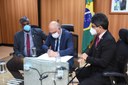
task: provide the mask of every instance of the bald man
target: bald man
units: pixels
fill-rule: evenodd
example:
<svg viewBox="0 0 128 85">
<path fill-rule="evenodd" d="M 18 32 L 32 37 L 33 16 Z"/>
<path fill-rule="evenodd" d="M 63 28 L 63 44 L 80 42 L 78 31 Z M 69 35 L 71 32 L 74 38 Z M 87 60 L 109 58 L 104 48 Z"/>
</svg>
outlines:
<svg viewBox="0 0 128 85">
<path fill-rule="evenodd" d="M 45 51 L 46 52 L 47 52 L 50 57 L 53 57 L 62 56 L 60 57 L 68 55 L 73 56 L 74 52 L 74 46 L 72 34 L 68 31 L 64 29 L 62 29 L 60 24 L 58 22 L 54 21 L 52 21 L 51 23 L 50 21 L 49 28 L 49 34 L 44 45 L 42 47 Z M 70 69 L 73 63 L 72 60 L 73 59 L 69 60 L 70 67 Z"/>
</svg>

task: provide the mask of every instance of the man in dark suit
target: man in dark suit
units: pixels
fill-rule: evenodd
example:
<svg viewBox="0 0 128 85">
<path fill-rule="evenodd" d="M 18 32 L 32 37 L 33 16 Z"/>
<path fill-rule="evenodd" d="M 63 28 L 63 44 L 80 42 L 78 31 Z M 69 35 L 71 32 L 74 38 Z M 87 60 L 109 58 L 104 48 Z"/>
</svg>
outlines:
<svg viewBox="0 0 128 85">
<path fill-rule="evenodd" d="M 43 49 L 41 48 L 43 43 L 43 40 L 47 39 L 46 38 L 46 36 L 42 30 L 38 28 L 31 28 L 30 26 L 29 19 L 25 16 L 20 19 L 20 23 L 22 27 L 22 30 L 16 33 L 14 39 L 14 55 L 12 59 L 8 61 L 7 66 L 8 69 L 14 77 L 19 79 L 23 79 L 23 77 L 19 71 L 19 70 L 23 70 L 23 58 L 26 57 L 31 57 L 33 54 L 33 50 L 31 49 L 36 48 L 36 56 L 38 56 L 42 54 L 43 53 L 44 53 Z"/>
<path fill-rule="evenodd" d="M 50 32 L 47 38 L 45 44 L 41 47 L 46 50 L 44 51 L 49 53 L 47 54 L 51 57 L 64 56 L 69 55 L 73 56 L 74 47 L 72 46 L 74 46 L 73 43 L 73 39 L 72 34 L 68 31 L 64 29 L 62 29 L 59 23 L 55 21 L 52 21 L 49 25 L 49 32 Z M 71 59 L 69 62 L 71 67 L 72 62 L 73 63 Z"/>
<path fill-rule="evenodd" d="M 109 81 L 109 80 L 102 75 L 103 72 L 108 71 L 113 71 L 114 69 L 112 60 L 113 62 L 114 58 L 114 54 L 116 46 L 116 44 L 115 40 L 111 34 L 108 30 L 108 23 L 109 25 L 108 19 L 105 14 L 100 13 L 95 14 L 92 18 L 91 23 L 92 21 L 92 29 L 91 27 L 90 32 L 92 35 L 96 35 L 95 41 L 94 42 L 92 46 L 89 51 L 90 52 L 83 53 L 79 61 L 80 62 L 84 61 L 85 62 L 91 65 L 87 67 L 86 67 L 81 71 L 79 75 L 77 75 L 77 79 L 79 80 L 80 84 L 81 85 L 105 85 L 110 82 Z M 78 69 L 78 71 L 76 73 L 80 71 Z M 108 85 L 110 85 L 109 83 Z"/>
</svg>

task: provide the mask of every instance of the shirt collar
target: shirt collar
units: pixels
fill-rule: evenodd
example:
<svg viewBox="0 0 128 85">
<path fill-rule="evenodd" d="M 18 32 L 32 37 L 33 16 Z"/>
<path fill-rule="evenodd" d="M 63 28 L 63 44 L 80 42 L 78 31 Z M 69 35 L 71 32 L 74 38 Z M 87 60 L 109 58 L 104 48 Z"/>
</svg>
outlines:
<svg viewBox="0 0 128 85">
<path fill-rule="evenodd" d="M 24 32 L 24 34 L 29 34 L 30 36 L 31 32 L 31 29 L 30 32 Z"/>
<path fill-rule="evenodd" d="M 105 31 L 99 35 L 99 39 L 101 39 L 106 32 L 108 30 Z"/>
</svg>

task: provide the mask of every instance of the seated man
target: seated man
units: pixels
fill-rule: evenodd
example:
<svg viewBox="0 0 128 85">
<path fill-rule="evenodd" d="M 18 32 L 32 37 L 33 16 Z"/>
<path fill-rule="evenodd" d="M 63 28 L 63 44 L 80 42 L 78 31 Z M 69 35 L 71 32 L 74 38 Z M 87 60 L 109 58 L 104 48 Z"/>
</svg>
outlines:
<svg viewBox="0 0 128 85">
<path fill-rule="evenodd" d="M 23 70 L 23 58 L 26 57 L 31 57 L 33 53 L 32 50 L 33 46 L 34 47 L 36 48 L 36 52 L 37 56 L 42 55 L 40 54 L 44 53 L 41 47 L 42 47 L 43 41 L 44 40 L 46 39 L 46 36 L 42 30 L 38 28 L 31 28 L 29 23 L 29 19 L 25 16 L 23 17 L 19 20 L 22 27 L 22 30 L 16 33 L 14 39 L 14 55 L 12 59 L 8 61 L 7 66 L 8 69 L 15 78 L 19 79 L 23 79 L 23 77 L 19 71 L 19 70 Z"/>
<path fill-rule="evenodd" d="M 49 25 L 49 32 L 50 32 L 47 38 L 45 44 L 41 47 L 46 50 L 44 51 L 49 53 L 47 54 L 51 57 L 55 57 L 62 56 L 70 55 L 73 56 L 74 52 L 73 38 L 71 33 L 68 31 L 64 29 L 62 29 L 59 23 L 55 21 L 52 21 Z M 70 68 L 73 63 L 73 60 L 72 59 L 68 62 L 70 63 Z"/>
<path fill-rule="evenodd" d="M 84 61 L 85 62 L 91 65 L 87 67 L 84 67 L 82 71 L 78 70 L 76 73 L 78 73 L 80 71 L 80 73 L 81 74 L 77 75 L 77 79 L 79 80 L 80 85 L 109 85 L 111 85 L 106 83 L 109 83 L 109 80 L 101 74 L 103 74 L 103 72 L 108 71 L 112 71 L 116 68 L 113 67 L 114 54 L 116 46 L 116 44 L 115 40 L 111 34 L 108 30 L 108 26 L 109 22 L 107 17 L 105 17 L 107 16 L 101 13 L 98 13 L 94 15 L 91 20 L 92 24 L 92 29 L 91 27 L 90 32 L 92 35 L 96 35 L 96 37 L 94 42 L 88 53 L 83 53 L 80 60 L 78 61 L 80 62 Z"/>
</svg>

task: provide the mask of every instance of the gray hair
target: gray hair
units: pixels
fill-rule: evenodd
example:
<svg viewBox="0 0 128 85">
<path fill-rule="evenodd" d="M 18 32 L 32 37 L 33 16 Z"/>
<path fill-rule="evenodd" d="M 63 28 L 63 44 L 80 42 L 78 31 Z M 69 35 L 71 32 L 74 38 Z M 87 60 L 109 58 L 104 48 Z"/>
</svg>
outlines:
<svg viewBox="0 0 128 85">
<path fill-rule="evenodd" d="M 30 23 L 28 18 L 25 16 L 24 16 L 20 18 L 19 22 L 22 24 L 23 22 L 27 22 Z"/>
</svg>

